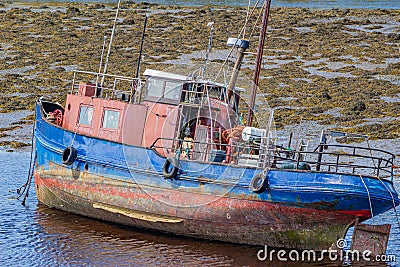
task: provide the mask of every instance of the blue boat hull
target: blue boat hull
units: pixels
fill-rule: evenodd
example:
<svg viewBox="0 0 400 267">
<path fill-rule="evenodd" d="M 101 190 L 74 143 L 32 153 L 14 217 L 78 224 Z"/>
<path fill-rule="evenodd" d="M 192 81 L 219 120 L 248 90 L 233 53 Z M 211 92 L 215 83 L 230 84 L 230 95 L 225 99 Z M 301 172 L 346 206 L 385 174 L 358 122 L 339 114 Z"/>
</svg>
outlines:
<svg viewBox="0 0 400 267">
<path fill-rule="evenodd" d="M 357 219 L 364 220 L 387 211 L 400 202 L 391 182 L 370 177 L 296 170 L 271 170 L 267 173 L 268 189 L 258 194 L 249 189 L 249 184 L 254 176 L 263 171 L 257 168 L 243 168 L 229 165 L 181 160 L 177 177 L 173 179 L 163 179 L 162 167 L 166 159 L 154 150 L 149 148 L 130 146 L 73 133 L 44 120 L 38 103 L 35 137 L 37 158 L 35 174 L 36 193 L 39 201 L 49 206 L 86 216 L 119 223 L 158 230 L 175 234 L 229 242 L 290 248 L 323 250 L 328 248 L 339 238 L 343 238 L 347 230 Z M 62 154 L 65 148 L 71 145 L 77 149 L 78 155 L 72 165 L 68 166 L 62 163 Z"/>
</svg>

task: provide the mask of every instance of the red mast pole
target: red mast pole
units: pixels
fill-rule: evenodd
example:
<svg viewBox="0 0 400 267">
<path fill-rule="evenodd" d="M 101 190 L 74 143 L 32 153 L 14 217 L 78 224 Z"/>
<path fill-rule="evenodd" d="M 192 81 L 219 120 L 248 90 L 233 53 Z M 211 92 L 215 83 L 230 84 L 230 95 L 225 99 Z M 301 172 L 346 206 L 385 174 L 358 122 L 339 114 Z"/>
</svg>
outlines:
<svg viewBox="0 0 400 267">
<path fill-rule="evenodd" d="M 265 43 L 265 39 L 267 30 L 269 13 L 270 9 L 271 0 L 266 0 L 264 3 L 263 7 L 264 11 L 262 21 L 262 27 L 260 33 L 259 41 L 258 46 L 255 69 L 253 79 L 253 84 L 252 89 L 249 106 L 247 119 L 246 126 L 251 126 L 253 121 L 253 112 L 255 104 L 256 97 L 256 93 L 259 83 L 259 79 L 262 61 L 264 45 Z"/>
</svg>

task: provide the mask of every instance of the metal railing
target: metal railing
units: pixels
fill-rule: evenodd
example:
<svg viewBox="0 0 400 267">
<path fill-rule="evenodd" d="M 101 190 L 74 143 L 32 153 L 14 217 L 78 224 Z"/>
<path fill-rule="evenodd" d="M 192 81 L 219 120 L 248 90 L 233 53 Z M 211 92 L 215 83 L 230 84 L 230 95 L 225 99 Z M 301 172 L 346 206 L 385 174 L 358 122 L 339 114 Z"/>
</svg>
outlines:
<svg viewBox="0 0 400 267">
<path fill-rule="evenodd" d="M 289 169 L 307 171 L 313 171 L 342 174 L 352 174 L 374 176 L 382 178 L 393 178 L 395 155 L 384 150 L 369 148 L 346 145 L 332 145 L 324 144 L 318 145 L 314 151 L 299 151 L 286 149 L 277 145 L 261 152 L 259 146 L 246 143 L 224 144 L 209 142 L 190 141 L 193 145 L 197 144 L 203 147 L 202 151 L 190 151 L 189 156 L 184 159 L 207 162 L 212 162 L 210 156 L 214 156 L 215 150 L 225 151 L 225 161 L 218 161 L 223 164 L 231 164 L 246 167 L 256 167 L 261 168 L 259 158 L 266 153 L 271 154 L 271 163 L 270 168 L 281 169 Z M 150 147 L 165 155 L 172 155 L 181 157 L 182 149 L 182 144 L 186 140 L 167 138 L 157 138 Z"/>
<path fill-rule="evenodd" d="M 337 145 L 321 144 L 313 151 L 297 151 L 281 149 L 274 149 L 274 162 L 275 166 L 281 166 L 289 163 L 294 165 L 294 169 L 299 169 L 300 164 L 308 164 L 310 169 L 322 172 L 352 174 L 359 174 L 393 179 L 393 174 L 395 155 L 389 152 L 383 150 L 370 148 L 345 145 Z"/>
<path fill-rule="evenodd" d="M 164 155 L 171 155 L 190 160 L 205 162 L 217 162 L 229 164 L 234 164 L 239 166 L 258 167 L 259 148 L 251 145 L 243 144 L 224 144 L 212 142 L 186 141 L 188 140 L 168 138 L 158 138 L 151 144 L 150 148 L 155 150 Z M 186 142 L 191 143 L 194 148 L 198 145 L 201 149 L 192 149 L 190 151 L 186 151 L 181 145 Z M 217 151 L 225 151 L 224 160 L 218 161 L 213 160 L 214 156 L 219 157 L 214 153 Z"/>
<path fill-rule="evenodd" d="M 116 75 L 84 71 L 79 71 L 75 70 L 73 73 L 73 79 L 71 93 L 73 94 L 77 94 L 79 90 L 80 85 L 84 82 L 85 83 L 89 82 L 88 86 L 91 86 L 95 88 L 94 96 L 101 98 L 111 99 L 124 101 L 132 103 L 137 103 L 140 99 L 140 95 L 143 82 L 139 79 L 135 78 Z"/>
</svg>

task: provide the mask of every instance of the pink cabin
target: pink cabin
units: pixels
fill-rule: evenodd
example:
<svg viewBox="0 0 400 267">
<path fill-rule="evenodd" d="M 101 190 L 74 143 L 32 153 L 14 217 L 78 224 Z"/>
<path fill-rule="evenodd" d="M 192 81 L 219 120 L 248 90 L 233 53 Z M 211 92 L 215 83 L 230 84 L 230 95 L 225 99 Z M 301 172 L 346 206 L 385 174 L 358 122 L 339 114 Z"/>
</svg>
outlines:
<svg viewBox="0 0 400 267">
<path fill-rule="evenodd" d="M 237 125 L 237 114 L 234 107 L 239 103 L 230 103 L 226 103 L 226 89 L 223 85 L 203 81 L 195 80 L 190 77 L 148 69 L 143 73 L 146 78 L 144 83 L 140 80 L 121 76 L 107 75 L 78 71 L 74 73 L 72 92 L 68 95 L 62 124 L 63 128 L 86 135 L 129 145 L 148 147 L 155 146 L 162 155 L 174 153 L 184 138 L 196 141 L 189 159 L 205 160 L 210 150 L 222 150 L 226 152 L 229 142 L 222 136 L 225 130 L 233 128 Z M 79 80 L 91 80 L 91 84 L 79 83 Z M 238 93 L 235 92 L 234 102 L 238 99 Z"/>
</svg>

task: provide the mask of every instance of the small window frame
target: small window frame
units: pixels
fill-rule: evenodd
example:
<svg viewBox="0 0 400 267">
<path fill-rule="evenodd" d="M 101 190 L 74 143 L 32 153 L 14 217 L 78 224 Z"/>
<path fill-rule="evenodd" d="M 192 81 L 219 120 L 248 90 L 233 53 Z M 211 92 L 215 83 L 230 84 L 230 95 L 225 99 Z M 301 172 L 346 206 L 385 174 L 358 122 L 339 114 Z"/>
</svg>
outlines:
<svg viewBox="0 0 400 267">
<path fill-rule="evenodd" d="M 94 107 L 90 105 L 82 104 L 79 107 L 79 111 L 78 113 L 77 120 L 76 122 L 78 127 L 92 127 L 93 123 Z M 83 111 L 88 114 L 89 114 L 89 111 L 87 110 L 91 110 L 91 116 L 89 124 L 82 124 L 81 120 L 82 118 L 82 108 L 86 108 L 86 111 Z M 89 121 L 88 119 L 87 121 Z"/>
<path fill-rule="evenodd" d="M 121 111 L 120 109 L 110 108 L 105 107 L 103 110 L 102 114 L 101 127 L 102 130 L 113 131 L 118 131 L 120 126 L 121 115 Z M 106 117 L 107 112 L 116 112 L 118 113 L 118 117 L 117 124 L 115 128 L 105 127 Z"/>
</svg>

